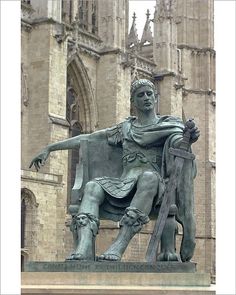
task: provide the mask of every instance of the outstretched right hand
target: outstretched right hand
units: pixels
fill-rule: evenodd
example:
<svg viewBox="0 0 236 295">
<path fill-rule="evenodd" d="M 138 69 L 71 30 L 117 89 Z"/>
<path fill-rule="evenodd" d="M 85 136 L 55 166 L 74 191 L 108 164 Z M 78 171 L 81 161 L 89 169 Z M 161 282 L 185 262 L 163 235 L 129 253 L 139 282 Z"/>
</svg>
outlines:
<svg viewBox="0 0 236 295">
<path fill-rule="evenodd" d="M 31 168 L 34 164 L 34 166 L 37 172 L 41 167 L 42 166 L 44 166 L 45 162 L 46 161 L 48 157 L 50 152 L 49 153 L 48 149 L 45 149 L 41 152 L 34 158 L 33 159 L 30 164 L 29 168 Z"/>
</svg>

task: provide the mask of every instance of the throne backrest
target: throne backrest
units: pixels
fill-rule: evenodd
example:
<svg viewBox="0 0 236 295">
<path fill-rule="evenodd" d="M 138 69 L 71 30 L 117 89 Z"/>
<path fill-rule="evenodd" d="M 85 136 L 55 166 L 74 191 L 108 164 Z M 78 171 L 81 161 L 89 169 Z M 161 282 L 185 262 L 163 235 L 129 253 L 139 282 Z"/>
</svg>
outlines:
<svg viewBox="0 0 236 295">
<path fill-rule="evenodd" d="M 82 199 L 83 195 L 83 191 L 86 183 L 91 180 L 97 177 L 107 176 L 114 177 L 120 177 L 122 173 L 122 148 L 114 146 L 109 145 L 106 140 L 99 141 L 91 140 L 81 140 L 80 147 L 78 163 L 76 165 L 76 172 L 74 184 L 72 189 L 71 198 L 71 204 L 69 208 L 70 213 L 72 214 L 76 212 Z"/>
</svg>

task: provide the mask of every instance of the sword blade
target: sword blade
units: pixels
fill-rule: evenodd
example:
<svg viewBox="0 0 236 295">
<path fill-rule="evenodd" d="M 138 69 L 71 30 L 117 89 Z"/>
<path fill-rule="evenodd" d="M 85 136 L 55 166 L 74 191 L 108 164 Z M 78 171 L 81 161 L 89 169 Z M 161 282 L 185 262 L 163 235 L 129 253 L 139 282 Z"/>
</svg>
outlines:
<svg viewBox="0 0 236 295">
<path fill-rule="evenodd" d="M 167 185 L 162 202 L 160 209 L 159 214 L 154 227 L 154 230 L 149 243 L 146 255 L 146 261 L 155 263 L 156 259 L 157 252 L 166 220 L 169 213 L 170 206 L 175 203 L 175 191 L 179 183 L 182 170 L 184 162 L 184 158 L 191 159 L 190 155 L 186 157 L 186 153 L 190 147 L 190 139 L 191 135 L 190 133 L 190 129 L 194 128 L 195 124 L 191 118 L 185 124 L 185 129 L 183 133 L 183 138 L 178 149 L 180 151 L 176 152 L 175 149 L 172 149 L 174 156 L 175 154 L 175 159 L 174 163 L 173 170 L 170 175 L 170 178 Z M 182 149 L 185 153 L 180 153 Z M 185 116 L 184 111 L 183 112 L 183 116 Z"/>
<path fill-rule="evenodd" d="M 153 233 L 150 240 L 147 251 L 146 256 L 146 260 L 151 263 L 156 261 L 156 258 L 157 252 L 161 238 L 161 237 L 169 211 L 170 205 L 175 202 L 174 201 L 173 197 L 175 196 L 175 192 L 177 185 L 182 169 L 184 163 L 184 159 L 176 157 L 175 159 L 175 163 L 173 172 L 171 173 L 170 178 L 165 191 L 161 205 L 158 217 L 154 227 Z"/>
</svg>

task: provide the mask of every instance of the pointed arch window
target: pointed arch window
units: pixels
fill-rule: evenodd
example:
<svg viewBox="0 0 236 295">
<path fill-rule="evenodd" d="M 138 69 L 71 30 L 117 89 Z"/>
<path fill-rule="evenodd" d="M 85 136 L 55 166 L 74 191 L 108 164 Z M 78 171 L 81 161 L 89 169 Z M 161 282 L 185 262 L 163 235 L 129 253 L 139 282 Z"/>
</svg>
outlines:
<svg viewBox="0 0 236 295">
<path fill-rule="evenodd" d="M 93 34 L 97 34 L 98 30 L 97 19 L 97 0 L 79 0 L 78 12 L 77 17 L 78 15 L 78 19 L 79 27 L 83 30 L 85 30 Z"/>
<path fill-rule="evenodd" d="M 72 7 L 73 3 L 72 2 L 74 1 L 68 0 L 62 0 L 61 4 L 62 20 L 63 22 L 70 23 L 72 22 Z"/>
<path fill-rule="evenodd" d="M 35 241 L 34 237 L 36 233 L 36 229 L 35 227 L 37 219 L 37 209 L 38 205 L 36 201 L 36 199 L 33 193 L 29 190 L 25 188 L 24 187 L 21 191 L 21 234 L 22 232 L 21 242 L 22 248 L 31 248 L 35 247 Z"/>
<path fill-rule="evenodd" d="M 88 30 L 88 0 L 79 0 L 79 24 L 80 28 L 85 29 L 83 30 Z"/>
<path fill-rule="evenodd" d="M 95 130 L 98 121 L 97 118 L 97 110 L 95 101 L 94 90 L 92 87 L 87 70 L 82 61 L 79 55 L 76 53 L 68 65 L 67 70 L 67 102 L 70 107 L 71 115 L 67 117 L 70 124 L 70 136 L 75 136 L 82 133 L 86 133 L 87 134 Z M 68 171 L 68 204 L 70 204 L 70 198 L 72 185 L 74 184 L 74 175 L 75 169 L 73 165 L 79 161 L 78 151 L 75 149 L 69 150 Z M 71 94 L 74 97 L 70 97 Z"/>
<path fill-rule="evenodd" d="M 79 96 L 76 91 L 74 85 L 74 81 L 72 77 L 68 74 L 67 81 L 67 99 L 66 118 L 70 125 L 69 132 L 69 137 L 73 137 L 78 135 L 82 133 L 82 126 L 80 123 L 80 117 L 79 115 L 80 111 L 79 100 Z M 75 178 L 76 168 L 76 164 L 78 163 L 79 155 L 79 150 L 75 149 L 71 150 L 69 150 L 68 165 L 68 203 L 69 205 L 70 201 L 71 190 L 73 186 Z"/>
<path fill-rule="evenodd" d="M 21 255 L 21 267 L 22 271 L 24 269 L 25 255 L 26 253 L 32 255 L 33 255 L 34 252 L 36 248 L 36 244 L 37 222 L 37 210 L 38 204 L 34 195 L 33 192 L 26 188 L 22 188 L 21 191 L 21 253 L 24 253 L 24 255 Z"/>
</svg>

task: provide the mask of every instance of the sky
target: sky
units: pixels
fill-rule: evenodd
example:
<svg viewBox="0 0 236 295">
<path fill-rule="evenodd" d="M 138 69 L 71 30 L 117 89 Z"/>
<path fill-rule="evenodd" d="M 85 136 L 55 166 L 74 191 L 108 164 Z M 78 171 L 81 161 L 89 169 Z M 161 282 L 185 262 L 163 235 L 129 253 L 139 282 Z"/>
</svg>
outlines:
<svg viewBox="0 0 236 295">
<path fill-rule="evenodd" d="M 132 20 L 133 12 L 137 13 L 136 14 L 136 26 L 139 38 L 140 39 L 141 39 L 143 30 L 146 20 L 146 15 L 147 9 L 149 9 L 150 15 L 150 19 L 152 19 L 154 14 L 155 6 L 156 1 L 150 0 L 142 1 L 144 0 L 138 0 L 140 1 L 134 0 L 129 0 L 129 31 L 130 29 L 132 24 L 133 18 Z M 151 24 L 151 29 L 153 33 L 153 31 L 152 22 Z"/>
</svg>

